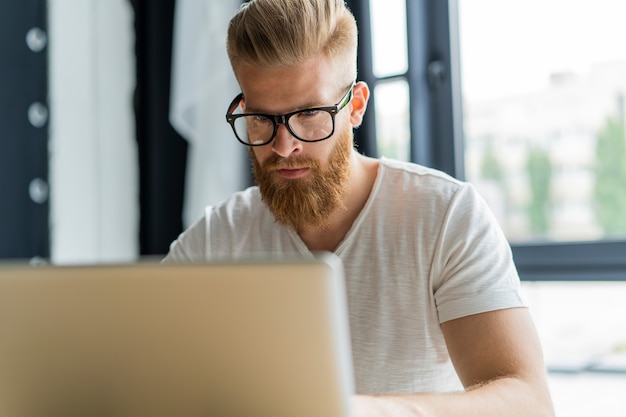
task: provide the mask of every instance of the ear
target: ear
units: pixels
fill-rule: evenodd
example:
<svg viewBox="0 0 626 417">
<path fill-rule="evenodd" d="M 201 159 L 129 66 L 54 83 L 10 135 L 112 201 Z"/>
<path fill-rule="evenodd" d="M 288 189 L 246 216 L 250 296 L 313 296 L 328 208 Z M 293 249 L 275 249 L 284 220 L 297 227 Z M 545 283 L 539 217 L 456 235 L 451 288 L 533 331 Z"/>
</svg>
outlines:
<svg viewBox="0 0 626 417">
<path fill-rule="evenodd" d="M 353 127 L 358 127 L 361 125 L 367 106 L 370 94 L 369 86 L 363 81 L 358 81 L 353 88 L 353 96 L 351 102 L 351 106 L 350 121 Z"/>
</svg>

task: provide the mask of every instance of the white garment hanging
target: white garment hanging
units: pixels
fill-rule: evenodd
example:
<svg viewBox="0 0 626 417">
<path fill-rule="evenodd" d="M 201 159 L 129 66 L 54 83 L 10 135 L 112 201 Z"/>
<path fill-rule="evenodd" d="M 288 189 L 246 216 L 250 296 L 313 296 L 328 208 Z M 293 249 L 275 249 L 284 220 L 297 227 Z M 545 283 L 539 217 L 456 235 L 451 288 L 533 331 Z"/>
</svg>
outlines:
<svg viewBox="0 0 626 417">
<path fill-rule="evenodd" d="M 48 4 L 50 139 L 50 201 L 51 261 L 56 264 L 126 262 L 135 260 L 139 253 L 139 191 L 134 112 L 132 106 L 132 99 L 135 86 L 135 62 L 132 6 L 127 0 L 87 1 L 49 0 Z"/>
<path fill-rule="evenodd" d="M 229 20 L 240 5 L 240 0 L 205 1 L 200 0 L 178 0 L 176 4 L 174 23 L 172 62 L 170 121 L 173 126 L 189 143 L 183 221 L 185 228 L 203 215 L 205 206 L 220 202 L 234 192 L 245 188 L 248 176 L 246 150 L 234 137 L 230 127 L 225 120 L 226 107 L 239 90 L 226 53 L 226 33 Z"/>
</svg>

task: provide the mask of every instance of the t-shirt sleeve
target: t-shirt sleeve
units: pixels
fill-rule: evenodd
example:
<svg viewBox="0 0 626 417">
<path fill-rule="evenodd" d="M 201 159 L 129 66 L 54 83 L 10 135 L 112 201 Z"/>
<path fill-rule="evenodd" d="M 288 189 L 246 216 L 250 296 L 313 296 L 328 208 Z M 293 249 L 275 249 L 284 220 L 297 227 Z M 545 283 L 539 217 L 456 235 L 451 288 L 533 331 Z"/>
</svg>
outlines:
<svg viewBox="0 0 626 417">
<path fill-rule="evenodd" d="M 514 264 L 510 247 L 501 229 L 489 208 L 471 184 L 463 183 L 451 198 L 442 226 L 433 259 L 433 289 L 440 322 L 489 311 L 524 306 L 520 293 L 519 277 Z"/>
</svg>

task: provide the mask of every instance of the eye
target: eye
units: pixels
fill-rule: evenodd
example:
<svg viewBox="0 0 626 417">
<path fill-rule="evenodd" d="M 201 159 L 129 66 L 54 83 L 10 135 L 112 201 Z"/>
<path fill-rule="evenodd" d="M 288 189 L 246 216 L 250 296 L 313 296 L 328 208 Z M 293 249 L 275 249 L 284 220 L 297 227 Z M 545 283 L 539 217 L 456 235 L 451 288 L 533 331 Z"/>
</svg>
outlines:
<svg viewBox="0 0 626 417">
<path fill-rule="evenodd" d="M 312 117 L 319 116 L 321 112 L 320 110 L 310 109 L 306 109 L 308 110 L 304 110 L 299 113 L 298 112 L 298 116 L 307 117 Z"/>
<path fill-rule="evenodd" d="M 256 126 L 271 125 L 272 121 L 269 117 L 261 115 L 251 115 L 246 118 L 250 124 L 252 124 Z"/>
<path fill-rule="evenodd" d="M 317 109 L 306 109 L 301 111 L 295 115 L 297 123 L 311 123 L 317 122 L 320 120 L 324 120 L 327 114 L 325 111 Z"/>
</svg>

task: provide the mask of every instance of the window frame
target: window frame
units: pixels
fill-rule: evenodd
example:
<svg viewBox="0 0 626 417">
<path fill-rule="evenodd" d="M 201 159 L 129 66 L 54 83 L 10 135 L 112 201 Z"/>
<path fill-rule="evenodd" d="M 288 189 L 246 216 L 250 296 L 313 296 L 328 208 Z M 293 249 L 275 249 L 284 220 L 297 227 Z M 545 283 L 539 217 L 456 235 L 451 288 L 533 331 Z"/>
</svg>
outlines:
<svg viewBox="0 0 626 417">
<path fill-rule="evenodd" d="M 460 47 L 458 13 L 458 0 L 407 0 L 407 29 L 408 69 L 406 73 L 384 78 L 375 77 L 373 71 L 369 0 L 348 0 L 347 4 L 354 13 L 359 25 L 359 77 L 370 85 L 373 99 L 375 86 L 379 83 L 396 78 L 407 79 L 409 90 L 411 161 L 441 170 L 459 179 L 464 180 L 463 119 L 461 85 Z M 604 240 L 595 242 L 546 242 L 523 244 L 512 243 L 511 248 L 521 279 L 525 281 L 626 281 L 626 240 Z M 375 109 L 371 104 L 364 122 L 354 135 L 360 151 L 373 156 L 377 156 Z"/>
</svg>

